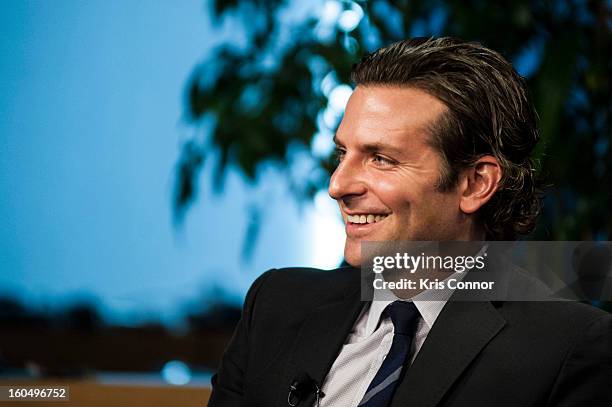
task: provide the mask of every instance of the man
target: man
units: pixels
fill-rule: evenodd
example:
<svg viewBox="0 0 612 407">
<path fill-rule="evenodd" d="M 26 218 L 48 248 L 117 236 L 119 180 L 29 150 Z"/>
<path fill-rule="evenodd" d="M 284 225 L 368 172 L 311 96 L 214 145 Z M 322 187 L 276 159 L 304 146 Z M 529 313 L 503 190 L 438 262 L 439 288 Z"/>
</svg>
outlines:
<svg viewBox="0 0 612 407">
<path fill-rule="evenodd" d="M 499 54 L 478 44 L 445 38 L 407 40 L 387 46 L 365 57 L 352 71 L 356 85 L 335 138 L 339 164 L 331 179 L 328 193 L 337 200 L 346 225 L 345 260 L 352 266 L 329 272 L 304 269 L 272 270 L 259 277 L 246 297 L 243 315 L 213 383 L 210 406 L 415 406 L 612 406 L 612 316 L 594 308 L 571 302 L 456 302 L 450 301 L 360 302 L 361 242 L 386 241 L 511 240 L 532 230 L 540 207 L 531 154 L 538 140 L 536 116 L 521 78 Z"/>
</svg>

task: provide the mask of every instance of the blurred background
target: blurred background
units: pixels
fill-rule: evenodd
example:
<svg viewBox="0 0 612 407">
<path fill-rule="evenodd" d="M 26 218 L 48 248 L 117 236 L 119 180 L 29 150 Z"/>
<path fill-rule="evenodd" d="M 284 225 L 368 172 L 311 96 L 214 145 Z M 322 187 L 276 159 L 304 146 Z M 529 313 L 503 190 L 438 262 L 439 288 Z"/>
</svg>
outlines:
<svg viewBox="0 0 612 407">
<path fill-rule="evenodd" d="M 538 240 L 609 240 L 612 233 L 611 156 L 612 1 L 487 1 L 208 0 L 139 0 L 81 1 L 7 0 L 0 5 L 0 378 L 26 380 L 82 380 L 103 386 L 207 386 L 240 313 L 240 305 L 251 282 L 268 268 L 290 266 L 335 267 L 342 262 L 343 228 L 334 203 L 325 192 L 332 167 L 332 138 L 352 89 L 348 79 L 351 66 L 365 53 L 405 37 L 451 35 L 480 42 L 503 53 L 527 80 L 540 117 L 542 141 L 537 153 L 541 174 L 548 185 L 541 222 L 531 238 Z M 204 393 L 193 393 L 191 400 L 201 400 Z"/>
</svg>

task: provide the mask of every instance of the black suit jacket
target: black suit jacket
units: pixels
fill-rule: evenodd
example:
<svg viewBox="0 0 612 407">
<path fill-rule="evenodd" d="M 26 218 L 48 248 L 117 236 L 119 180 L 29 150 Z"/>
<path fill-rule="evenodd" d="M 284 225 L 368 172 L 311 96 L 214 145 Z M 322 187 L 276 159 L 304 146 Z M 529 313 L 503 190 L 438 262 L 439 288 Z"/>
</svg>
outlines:
<svg viewBox="0 0 612 407">
<path fill-rule="evenodd" d="M 593 307 L 571 302 L 451 302 L 445 305 L 413 363 L 408 369 L 394 396 L 392 407 L 467 406 L 612 406 L 612 316 Z M 271 270 L 258 278 L 247 295 L 241 320 L 227 349 L 218 372 L 213 378 L 213 390 L 209 406 L 263 406 L 267 407 L 286 406 L 290 383 L 303 371 L 319 383 L 323 382 L 364 305 L 360 300 L 359 269 L 345 268 L 333 271 L 306 269 Z M 313 394 L 298 405 L 311 407 L 314 399 Z"/>
</svg>

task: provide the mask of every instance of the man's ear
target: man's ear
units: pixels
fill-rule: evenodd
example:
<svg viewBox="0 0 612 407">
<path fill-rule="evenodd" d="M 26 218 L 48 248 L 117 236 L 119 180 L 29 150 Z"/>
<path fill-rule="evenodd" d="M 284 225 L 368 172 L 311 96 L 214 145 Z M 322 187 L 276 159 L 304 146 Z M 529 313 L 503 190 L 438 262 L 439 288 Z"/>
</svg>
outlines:
<svg viewBox="0 0 612 407">
<path fill-rule="evenodd" d="M 483 156 L 476 161 L 474 165 L 462 171 L 460 177 L 461 194 L 460 203 L 460 208 L 464 213 L 469 214 L 474 213 L 493 197 L 498 188 L 502 174 L 502 170 L 496 158 L 492 156 Z"/>
</svg>

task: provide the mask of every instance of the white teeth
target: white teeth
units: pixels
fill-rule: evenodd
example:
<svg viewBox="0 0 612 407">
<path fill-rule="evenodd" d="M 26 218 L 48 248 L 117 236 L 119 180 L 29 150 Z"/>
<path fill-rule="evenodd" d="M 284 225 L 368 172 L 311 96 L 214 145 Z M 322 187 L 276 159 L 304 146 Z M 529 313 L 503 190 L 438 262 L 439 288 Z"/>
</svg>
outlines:
<svg viewBox="0 0 612 407">
<path fill-rule="evenodd" d="M 367 224 L 374 223 L 379 222 L 379 221 L 384 219 L 389 215 L 376 215 L 370 214 L 364 215 L 366 214 L 362 215 L 347 215 L 346 220 L 347 223 L 364 224 L 369 223 Z"/>
</svg>

